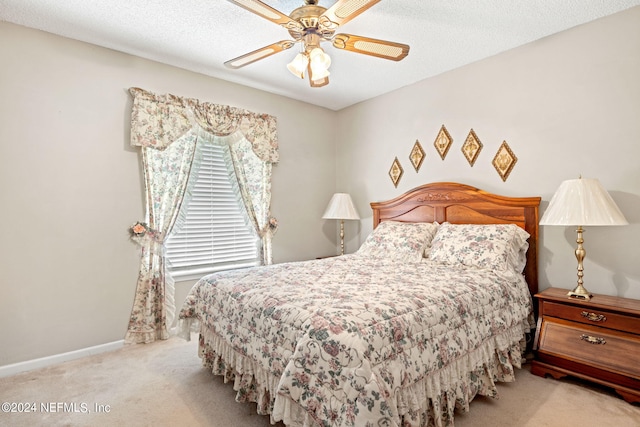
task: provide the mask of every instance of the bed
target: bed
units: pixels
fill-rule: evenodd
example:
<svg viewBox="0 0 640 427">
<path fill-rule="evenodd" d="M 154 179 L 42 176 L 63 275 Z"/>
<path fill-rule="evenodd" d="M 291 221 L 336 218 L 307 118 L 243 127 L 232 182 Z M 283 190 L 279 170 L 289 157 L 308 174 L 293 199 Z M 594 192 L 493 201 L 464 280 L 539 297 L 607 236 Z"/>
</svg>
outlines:
<svg viewBox="0 0 640 427">
<path fill-rule="evenodd" d="M 455 410 L 466 411 L 475 395 L 497 397 L 496 381 L 514 381 L 514 368 L 520 368 L 527 334 L 534 328 L 532 296 L 537 290 L 538 197 L 503 197 L 460 183 L 434 183 L 422 185 L 394 199 L 372 203 L 374 229 L 357 252 L 348 255 L 223 272 L 203 277 L 191 290 L 179 314 L 181 335 L 187 339 L 191 330 L 199 331 L 199 354 L 205 367 L 233 384 L 238 402 L 256 402 L 258 413 L 270 415 L 272 423 L 280 421 L 289 426 L 453 426 Z"/>
</svg>

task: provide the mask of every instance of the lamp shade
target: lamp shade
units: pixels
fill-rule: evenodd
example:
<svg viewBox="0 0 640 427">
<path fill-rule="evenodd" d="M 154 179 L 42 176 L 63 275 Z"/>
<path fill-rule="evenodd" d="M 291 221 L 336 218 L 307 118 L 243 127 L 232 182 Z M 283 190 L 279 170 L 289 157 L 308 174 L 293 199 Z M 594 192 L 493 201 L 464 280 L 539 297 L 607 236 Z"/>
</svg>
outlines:
<svg viewBox="0 0 640 427">
<path fill-rule="evenodd" d="M 332 197 L 322 218 L 325 219 L 338 219 L 355 220 L 360 218 L 349 194 L 345 193 L 335 193 Z"/>
<path fill-rule="evenodd" d="M 624 216 L 609 194 L 602 186 L 597 179 L 585 179 L 584 178 L 563 181 L 552 198 L 540 221 L 540 225 L 588 226 L 626 225 L 628 223 Z"/>
</svg>

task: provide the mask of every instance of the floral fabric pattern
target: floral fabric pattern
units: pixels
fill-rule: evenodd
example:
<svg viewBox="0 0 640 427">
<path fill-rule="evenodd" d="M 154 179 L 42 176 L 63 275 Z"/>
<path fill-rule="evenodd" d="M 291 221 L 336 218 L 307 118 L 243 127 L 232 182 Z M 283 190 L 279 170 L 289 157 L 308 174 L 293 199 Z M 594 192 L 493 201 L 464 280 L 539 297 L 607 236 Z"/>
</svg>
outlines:
<svg viewBox="0 0 640 427">
<path fill-rule="evenodd" d="M 521 274 L 525 265 L 529 234 L 521 228 L 513 224 L 480 225 L 472 224 L 454 224 L 444 223 L 440 227 L 432 243 L 429 258 L 433 261 L 451 265 L 460 265 L 490 269 L 497 271 L 514 270 Z"/>
<path fill-rule="evenodd" d="M 424 259 L 419 263 L 408 263 L 354 254 L 312 261 L 287 263 L 207 275 L 193 287 L 180 312 L 182 334 L 187 337 L 193 322 L 200 324 L 200 355 L 205 366 L 234 383 L 238 401 L 258 402 L 258 412 L 271 415 L 272 421 L 282 420 L 289 426 L 452 426 L 455 409 L 468 410 L 469 401 L 476 395 L 497 396 L 495 381 L 513 381 L 513 369 L 521 365 L 521 342 L 533 324 L 531 296 L 521 275 L 496 275 L 488 270 L 450 267 Z"/>
<path fill-rule="evenodd" d="M 239 133 L 245 143 L 228 149 L 234 154 L 229 155 L 238 183 L 239 193 L 254 226 L 261 238 L 262 263 L 271 264 L 271 239 L 273 228 L 269 227 L 271 190 L 271 166 L 278 161 L 278 149 L 275 117 L 264 114 L 256 114 L 246 110 L 203 102 L 195 99 L 183 98 L 168 94 L 160 96 L 138 88 L 130 88 L 129 92 L 133 97 L 133 106 L 131 116 L 131 145 L 141 147 L 145 185 L 146 207 L 145 225 L 155 232 L 136 239 L 143 247 L 135 298 L 125 341 L 129 343 L 149 342 L 169 337 L 168 329 L 175 318 L 174 280 L 166 269 L 163 242 L 176 224 L 181 225 L 180 211 L 188 185 L 188 180 L 193 163 L 196 143 L 201 130 L 217 136 L 232 136 Z"/>
<path fill-rule="evenodd" d="M 139 88 L 130 88 L 129 92 L 134 96 L 131 120 L 131 145 L 136 146 L 151 147 L 163 150 L 190 130 L 196 124 L 216 136 L 226 136 L 238 130 L 249 140 L 256 155 L 263 161 L 273 163 L 278 163 L 278 149 L 276 123 L 276 118 L 266 114 L 257 114 L 246 110 L 228 106 L 208 103 L 193 99 L 180 97 L 170 94 L 158 95 Z"/>
<path fill-rule="evenodd" d="M 163 242 L 174 225 L 179 212 L 179 208 L 187 183 L 191 164 L 193 160 L 197 138 L 193 132 L 189 132 L 165 150 L 161 151 L 147 147 L 142 147 L 142 153 L 147 203 L 145 228 L 154 232 L 145 232 L 142 238 L 138 239 L 143 246 L 134 302 L 125 339 L 127 343 L 145 343 L 168 338 L 168 327 L 173 323 L 175 316 L 174 280 L 166 270 Z"/>
<path fill-rule="evenodd" d="M 262 245 L 260 246 L 262 263 L 264 265 L 272 264 L 271 238 L 277 226 L 277 220 L 270 222 L 272 218 L 270 211 L 272 164 L 261 160 L 255 153 L 250 143 L 245 137 L 239 141 L 229 145 L 230 160 L 237 180 L 237 191 L 245 207 L 249 220 L 253 226 L 256 233 L 262 240 Z"/>
<path fill-rule="evenodd" d="M 375 228 L 358 250 L 358 254 L 375 258 L 394 259 L 399 261 L 414 262 L 419 262 L 423 257 L 424 251 L 430 244 L 438 228 L 438 223 L 406 223 L 395 221 L 384 221 Z"/>
</svg>

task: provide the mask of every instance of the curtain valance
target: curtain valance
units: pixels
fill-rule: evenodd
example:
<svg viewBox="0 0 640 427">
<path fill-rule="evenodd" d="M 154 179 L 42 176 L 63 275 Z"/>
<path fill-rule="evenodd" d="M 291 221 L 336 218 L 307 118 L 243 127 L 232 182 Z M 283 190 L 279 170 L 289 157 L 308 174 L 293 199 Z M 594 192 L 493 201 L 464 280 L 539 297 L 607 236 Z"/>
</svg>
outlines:
<svg viewBox="0 0 640 427">
<path fill-rule="evenodd" d="M 130 88 L 129 92 L 133 97 L 133 105 L 131 119 L 131 145 L 154 148 L 162 150 L 177 140 L 192 128 L 196 124 L 212 134 L 218 136 L 227 136 L 239 130 L 252 145 L 253 152 L 262 160 L 271 163 L 277 163 L 279 158 L 276 125 L 276 118 L 267 114 L 257 114 L 250 111 L 234 107 L 203 102 L 196 99 L 184 98 L 169 94 L 160 95 L 138 88 Z"/>
</svg>

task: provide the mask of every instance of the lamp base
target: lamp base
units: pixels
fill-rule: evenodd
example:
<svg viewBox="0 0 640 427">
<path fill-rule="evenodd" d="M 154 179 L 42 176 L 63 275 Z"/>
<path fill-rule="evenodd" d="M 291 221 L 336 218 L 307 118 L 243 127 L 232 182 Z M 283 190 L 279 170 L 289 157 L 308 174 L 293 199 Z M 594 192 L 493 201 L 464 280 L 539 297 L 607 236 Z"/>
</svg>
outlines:
<svg viewBox="0 0 640 427">
<path fill-rule="evenodd" d="M 583 287 L 584 286 L 578 285 L 574 290 L 567 293 L 567 294 L 570 298 L 574 298 L 588 301 L 592 298 L 592 294 Z"/>
<path fill-rule="evenodd" d="M 567 294 L 570 298 L 574 298 L 586 300 L 590 300 L 592 296 L 590 292 L 586 290 L 583 286 L 583 261 L 586 255 L 586 251 L 583 246 L 584 241 L 583 236 L 583 230 L 582 226 L 578 226 L 576 231 L 577 233 L 577 247 L 575 251 L 575 255 L 578 262 L 577 270 L 577 274 L 578 278 L 577 285 L 572 291 Z"/>
</svg>

